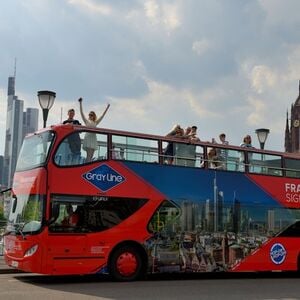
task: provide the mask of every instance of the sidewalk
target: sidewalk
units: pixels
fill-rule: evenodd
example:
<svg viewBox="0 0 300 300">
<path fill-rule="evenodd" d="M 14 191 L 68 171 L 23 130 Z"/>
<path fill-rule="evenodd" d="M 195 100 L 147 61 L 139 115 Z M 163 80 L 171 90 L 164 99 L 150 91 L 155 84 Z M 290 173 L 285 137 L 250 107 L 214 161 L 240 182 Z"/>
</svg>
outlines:
<svg viewBox="0 0 300 300">
<path fill-rule="evenodd" d="M 0 274 L 15 273 L 19 273 L 23 271 L 21 271 L 11 267 L 7 266 L 4 260 L 4 258 L 1 254 L 0 256 Z"/>
</svg>

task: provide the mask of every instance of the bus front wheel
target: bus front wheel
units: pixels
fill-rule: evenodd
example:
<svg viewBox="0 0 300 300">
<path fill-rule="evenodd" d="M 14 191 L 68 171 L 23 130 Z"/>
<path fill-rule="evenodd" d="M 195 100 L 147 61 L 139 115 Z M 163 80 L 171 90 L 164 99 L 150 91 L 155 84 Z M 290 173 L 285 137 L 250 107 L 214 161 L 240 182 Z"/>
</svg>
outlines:
<svg viewBox="0 0 300 300">
<path fill-rule="evenodd" d="M 141 255 L 139 251 L 136 247 L 129 245 L 124 245 L 114 251 L 111 257 L 109 267 L 109 272 L 112 277 L 116 280 L 121 281 L 133 281 L 138 279 L 142 276 L 144 272 L 143 263 Z"/>
</svg>

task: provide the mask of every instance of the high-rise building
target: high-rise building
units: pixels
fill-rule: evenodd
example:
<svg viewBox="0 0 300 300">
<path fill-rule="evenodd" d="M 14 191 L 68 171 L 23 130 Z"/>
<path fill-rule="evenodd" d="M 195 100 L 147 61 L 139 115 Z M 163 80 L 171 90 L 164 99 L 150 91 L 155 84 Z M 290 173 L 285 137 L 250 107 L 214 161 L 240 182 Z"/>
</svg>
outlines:
<svg viewBox="0 0 300 300">
<path fill-rule="evenodd" d="M 8 78 L 7 106 L 6 125 L 5 142 L 5 146 L 3 168 L 3 179 L 2 184 L 10 188 L 17 161 L 18 156 L 22 143 L 25 134 L 36 131 L 38 127 L 38 109 L 32 108 L 28 108 L 24 114 L 23 110 L 24 106 L 24 101 L 19 99 L 15 94 L 15 76 Z"/>
<path fill-rule="evenodd" d="M 297 98 L 293 104 L 292 104 L 291 109 L 290 120 L 287 112 L 286 122 L 285 137 L 285 151 L 288 152 L 300 152 L 300 80 L 299 82 L 299 94 Z"/>
<path fill-rule="evenodd" d="M 1 154 L 0 156 L 0 190 L 2 189 L 3 181 L 3 174 L 4 162 L 4 158 Z"/>
<path fill-rule="evenodd" d="M 15 77 L 9 77 L 8 80 L 7 106 L 6 127 L 5 149 L 4 156 L 4 185 L 11 186 L 11 182 L 13 174 L 15 170 L 17 159 L 21 145 L 23 136 L 23 110 L 24 102 L 18 98 L 15 94 Z"/>
<path fill-rule="evenodd" d="M 38 116 L 39 110 L 36 108 L 27 108 L 26 111 L 23 112 L 23 138 L 29 133 L 35 132 L 37 130 L 38 126 Z"/>
</svg>

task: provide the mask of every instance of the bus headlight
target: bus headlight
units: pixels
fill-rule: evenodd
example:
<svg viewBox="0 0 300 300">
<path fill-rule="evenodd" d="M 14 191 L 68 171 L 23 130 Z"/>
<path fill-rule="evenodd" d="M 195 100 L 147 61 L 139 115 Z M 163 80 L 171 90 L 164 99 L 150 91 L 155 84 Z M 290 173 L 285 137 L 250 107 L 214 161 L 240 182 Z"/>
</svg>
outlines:
<svg viewBox="0 0 300 300">
<path fill-rule="evenodd" d="M 37 250 L 38 249 L 38 245 L 37 244 L 33 246 L 26 251 L 24 257 L 32 256 Z"/>
</svg>

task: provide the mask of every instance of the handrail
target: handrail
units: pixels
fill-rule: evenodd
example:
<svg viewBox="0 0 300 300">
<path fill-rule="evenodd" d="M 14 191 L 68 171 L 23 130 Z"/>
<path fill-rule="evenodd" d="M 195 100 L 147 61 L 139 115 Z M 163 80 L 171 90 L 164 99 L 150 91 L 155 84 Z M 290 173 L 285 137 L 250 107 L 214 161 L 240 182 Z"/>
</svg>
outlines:
<svg viewBox="0 0 300 300">
<path fill-rule="evenodd" d="M 203 157 L 202 161 L 208 162 L 208 153 L 207 149 L 214 148 L 229 151 L 237 151 L 234 158 L 227 158 L 227 164 L 234 164 L 228 161 L 235 160 L 239 165 L 243 165 L 245 168 L 242 172 L 251 172 L 249 168 L 266 166 L 270 169 L 277 170 L 282 170 L 282 174 L 280 176 L 300 177 L 292 174 L 285 174 L 289 172 L 300 172 L 300 170 L 290 168 L 286 168 L 286 163 L 285 159 L 299 159 L 300 163 L 300 156 L 296 157 L 286 153 L 252 148 L 247 148 L 231 145 L 224 145 L 215 143 L 199 141 L 197 142 L 190 142 L 184 139 L 174 137 L 145 134 L 123 131 L 101 128 L 89 128 L 84 126 L 70 125 L 58 125 L 50 127 L 54 130 L 63 131 L 63 136 L 59 139 L 56 140 L 56 146 L 66 137 L 73 132 L 83 133 L 88 131 L 108 136 L 106 141 L 102 140 L 97 142 L 99 147 L 98 156 L 102 159 L 112 158 L 112 153 L 116 148 L 122 148 L 125 152 L 125 156 L 133 154 L 136 150 L 136 154 L 143 155 L 141 162 L 145 160 L 144 157 L 157 157 L 157 163 L 164 163 L 163 158 L 166 157 L 163 153 L 163 149 L 167 143 L 173 143 L 190 146 L 191 145 L 202 148 Z M 274 156 L 264 161 L 258 159 L 255 164 L 251 158 L 253 154 L 265 156 Z M 195 159 L 188 156 L 178 156 L 178 153 L 176 158 L 181 159 L 192 160 Z M 239 153 L 243 157 L 244 163 L 238 162 Z M 129 138 L 129 141 L 118 141 L 118 137 L 124 139 L 124 137 Z M 137 144 L 131 143 L 130 138 L 137 139 Z M 147 145 L 147 140 L 153 142 L 148 147 Z M 146 145 L 138 145 L 143 143 Z M 152 162 L 156 162 L 155 158 Z M 278 163 L 280 166 L 276 166 Z"/>
</svg>

